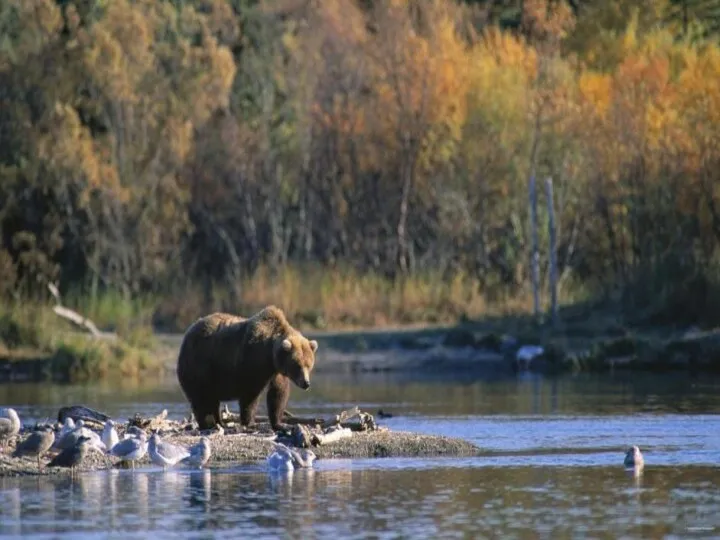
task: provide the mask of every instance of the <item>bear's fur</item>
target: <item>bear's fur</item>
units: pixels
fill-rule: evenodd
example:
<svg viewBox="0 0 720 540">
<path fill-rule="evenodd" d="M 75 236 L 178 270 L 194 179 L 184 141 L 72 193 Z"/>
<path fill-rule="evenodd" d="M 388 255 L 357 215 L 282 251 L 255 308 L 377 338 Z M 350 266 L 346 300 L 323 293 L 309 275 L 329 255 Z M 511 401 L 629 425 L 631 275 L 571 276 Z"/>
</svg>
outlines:
<svg viewBox="0 0 720 540">
<path fill-rule="evenodd" d="M 318 341 L 309 340 L 289 324 L 282 310 L 274 306 L 268 306 L 251 317 L 245 318 L 225 313 L 214 313 L 196 320 L 185 333 L 178 357 L 177 374 L 180 385 L 191 406 L 200 429 L 208 429 L 221 422 L 220 413 L 220 401 L 239 400 L 241 424 L 247 426 L 253 424 L 256 409 L 263 390 L 267 387 L 267 406 L 270 423 L 275 430 L 284 426 L 281 421 L 288 401 L 291 380 L 299 387 L 307 390 L 310 385 L 310 374 L 314 365 Z"/>
</svg>

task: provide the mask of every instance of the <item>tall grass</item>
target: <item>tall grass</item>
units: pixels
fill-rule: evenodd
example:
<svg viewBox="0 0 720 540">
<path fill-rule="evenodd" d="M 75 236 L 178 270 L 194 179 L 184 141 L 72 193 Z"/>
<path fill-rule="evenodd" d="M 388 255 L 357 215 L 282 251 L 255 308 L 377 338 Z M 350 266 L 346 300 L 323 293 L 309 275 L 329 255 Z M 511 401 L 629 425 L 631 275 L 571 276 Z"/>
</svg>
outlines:
<svg viewBox="0 0 720 540">
<path fill-rule="evenodd" d="M 525 287 L 516 292 L 494 291 L 490 296 L 477 279 L 460 271 L 449 279 L 433 272 L 422 273 L 393 280 L 374 274 L 362 274 L 351 270 L 335 269 L 323 269 L 316 266 L 289 266 L 277 271 L 263 267 L 231 288 L 227 286 L 213 286 L 208 294 L 197 288 L 192 288 L 170 298 L 163 299 L 157 306 L 156 318 L 168 330 L 182 331 L 197 317 L 213 311 L 228 311 L 245 315 L 249 315 L 269 304 L 276 304 L 285 311 L 293 324 L 301 328 L 343 329 L 438 324 L 453 324 L 463 319 L 474 319 L 489 315 L 510 315 L 532 312 L 532 298 Z M 575 301 L 575 294 L 562 293 L 561 302 Z M 547 305 L 547 294 L 541 294 L 543 305 Z"/>
<path fill-rule="evenodd" d="M 382 276 L 334 268 L 324 269 L 317 266 L 288 266 L 276 271 L 263 267 L 232 286 L 218 284 L 207 289 L 196 286 L 179 290 L 165 297 L 140 296 L 129 298 L 115 291 L 106 291 L 84 296 L 82 289 L 74 289 L 63 295 L 63 303 L 91 320 L 102 330 L 116 332 L 121 342 L 136 349 L 151 350 L 155 347 L 155 331 L 183 332 L 197 317 L 213 311 L 227 311 L 248 316 L 269 304 L 276 304 L 284 310 L 293 324 L 302 329 L 345 329 L 417 325 L 452 324 L 464 319 L 525 314 L 532 312 L 532 298 L 527 287 L 514 291 L 486 291 L 475 277 L 459 272 L 449 278 L 430 272 L 407 276 L 392 280 Z M 65 337 L 76 328 L 53 313 L 49 305 L 15 303 L 0 306 L 0 347 L 13 348 L 28 346 L 47 351 L 55 350 L 60 344 L 58 336 Z M 73 349 L 89 347 L 87 340 L 63 344 Z M 572 302 L 577 297 L 563 292 L 560 303 Z M 548 305 L 544 290 L 541 297 L 544 306 Z"/>
<path fill-rule="evenodd" d="M 152 351 L 154 340 L 151 327 L 147 325 L 134 327 L 125 337 L 121 336 L 117 339 L 94 337 L 77 329 L 54 313 L 49 305 L 17 302 L 12 304 L 0 304 L 0 357 L 13 360 L 34 359 L 46 359 L 48 363 L 48 377 L 70 381 L 97 380 L 113 376 L 132 379 L 162 372 L 163 364 Z M 128 313 L 121 305 L 117 313 Z M 110 321 L 127 320 L 119 318 Z"/>
</svg>

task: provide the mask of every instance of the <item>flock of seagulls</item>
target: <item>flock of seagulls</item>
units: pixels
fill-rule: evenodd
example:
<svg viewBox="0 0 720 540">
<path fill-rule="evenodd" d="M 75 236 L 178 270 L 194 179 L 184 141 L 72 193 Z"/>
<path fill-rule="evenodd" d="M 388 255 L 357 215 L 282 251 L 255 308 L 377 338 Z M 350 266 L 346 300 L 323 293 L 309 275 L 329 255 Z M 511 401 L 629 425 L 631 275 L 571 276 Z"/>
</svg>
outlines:
<svg viewBox="0 0 720 540">
<path fill-rule="evenodd" d="M 205 436 L 195 445 L 188 448 L 161 440 L 159 433 L 153 433 L 148 441 L 146 432 L 135 426 L 128 428 L 123 438 L 120 438 L 114 421 L 110 419 L 106 421 L 100 434 L 86 426 L 82 419 L 76 422 L 69 416 L 56 431 L 52 426 L 43 426 L 35 430 L 23 440 L 18 443 L 11 457 L 15 458 L 30 457 L 37 459 L 38 469 L 42 467 L 41 460 L 48 452 L 57 452 L 47 466 L 70 468 L 72 472 L 82 463 L 89 451 L 97 451 L 106 456 L 119 458 L 121 462 L 130 463 L 133 470 L 136 462 L 147 454 L 153 464 L 166 468 L 181 463 L 193 467 L 201 468 L 209 461 L 211 454 L 210 440 Z M 20 434 L 22 424 L 16 411 L 11 408 L 0 408 L 0 447 L 4 448 L 9 441 Z"/>
<path fill-rule="evenodd" d="M 135 426 L 129 427 L 121 440 L 118 434 L 115 422 L 110 419 L 106 421 L 100 434 L 85 426 L 83 420 L 75 421 L 68 417 L 57 431 L 50 426 L 44 426 L 34 431 L 17 445 L 11 456 L 15 458 L 30 457 L 35 458 L 40 470 L 42 456 L 53 450 L 58 452 L 49 463 L 47 467 L 64 467 L 73 470 L 82 463 L 89 450 L 94 450 L 130 463 L 133 469 L 137 461 L 148 455 L 152 463 L 165 469 L 180 464 L 201 469 L 211 458 L 211 447 L 209 437 L 203 436 L 195 446 L 186 447 L 163 440 L 157 432 L 152 433 L 148 441 L 146 432 Z M 298 468 L 311 468 L 317 457 L 310 449 L 298 449 L 273 441 L 273 449 L 266 461 L 269 472 L 290 472 Z M 17 413 L 13 408 L 0 408 L 0 449 L 4 449 L 8 442 L 19 435 L 22 425 Z M 644 466 L 644 458 L 638 446 L 634 445 L 625 451 L 624 467 L 640 472 Z"/>
<path fill-rule="evenodd" d="M 212 452 L 209 437 L 203 436 L 194 446 L 186 447 L 163 440 L 158 432 L 152 433 L 148 440 L 146 432 L 136 426 L 129 427 L 121 440 L 113 419 L 105 421 L 101 435 L 85 425 L 82 419 L 76 422 L 68 416 L 58 430 L 49 425 L 38 428 L 18 444 L 12 454 L 14 458 L 31 457 L 37 459 L 38 471 L 42 466 L 41 459 L 49 452 L 57 452 L 47 467 L 64 467 L 73 470 L 83 462 L 89 451 L 97 451 L 108 457 L 115 457 L 135 468 L 135 463 L 147 454 L 153 464 L 166 468 L 180 464 L 201 469 L 209 460 Z M 290 447 L 273 441 L 273 448 L 266 461 L 269 472 L 290 472 L 297 468 L 311 468 L 317 456 L 310 450 Z M 9 440 L 19 435 L 22 425 L 17 412 L 11 408 L 0 408 L 0 444 L 3 448 Z"/>
</svg>

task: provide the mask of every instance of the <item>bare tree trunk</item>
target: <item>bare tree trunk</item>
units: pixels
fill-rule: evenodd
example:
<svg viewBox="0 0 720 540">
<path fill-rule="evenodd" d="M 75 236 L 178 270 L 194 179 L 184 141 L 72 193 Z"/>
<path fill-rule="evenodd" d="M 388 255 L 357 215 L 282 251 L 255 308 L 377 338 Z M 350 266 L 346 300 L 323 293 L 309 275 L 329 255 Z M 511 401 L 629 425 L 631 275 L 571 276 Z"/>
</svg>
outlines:
<svg viewBox="0 0 720 540">
<path fill-rule="evenodd" d="M 558 312 L 557 297 L 557 266 L 556 237 L 554 207 L 553 190 L 552 178 L 546 178 L 546 189 L 548 220 L 549 244 L 549 276 L 550 298 L 551 303 L 550 307 L 551 321 L 554 327 L 557 323 Z"/>
<path fill-rule="evenodd" d="M 401 273 L 406 274 L 408 270 L 408 260 L 407 233 L 406 229 L 407 225 L 408 210 L 412 176 L 408 166 L 404 168 L 402 189 L 397 230 L 398 265 Z"/>
<path fill-rule="evenodd" d="M 537 212 L 537 201 L 536 180 L 534 174 L 530 177 L 529 188 L 529 199 L 531 222 L 531 278 L 533 293 L 533 312 L 536 322 L 539 318 L 540 314 L 539 289 L 539 246 L 538 235 Z"/>
</svg>

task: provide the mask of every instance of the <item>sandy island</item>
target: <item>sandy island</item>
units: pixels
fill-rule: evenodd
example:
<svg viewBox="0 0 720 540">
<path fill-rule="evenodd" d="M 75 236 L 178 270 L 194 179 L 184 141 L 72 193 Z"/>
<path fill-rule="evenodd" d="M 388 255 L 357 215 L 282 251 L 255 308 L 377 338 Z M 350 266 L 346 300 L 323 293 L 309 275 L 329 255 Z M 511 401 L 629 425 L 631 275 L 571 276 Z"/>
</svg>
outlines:
<svg viewBox="0 0 720 540">
<path fill-rule="evenodd" d="M 385 426 L 373 424 L 372 430 L 354 431 L 345 438 L 322 444 L 308 444 L 319 460 L 337 458 L 428 457 L 458 457 L 478 455 L 481 449 L 465 440 L 440 436 L 424 435 L 400 431 L 390 431 Z M 163 419 L 155 426 L 150 418 L 141 422 L 147 424 L 143 429 L 148 435 L 155 430 L 161 435 L 163 440 L 189 447 L 197 443 L 203 434 L 209 437 L 213 453 L 205 467 L 211 469 L 221 465 L 261 462 L 273 451 L 273 439 L 294 445 L 292 432 L 288 432 L 283 436 L 276 435 L 267 423 L 259 423 L 252 432 L 244 432 L 242 428 L 229 425 L 225 432 L 202 433 L 186 420 L 180 421 Z M 16 445 L 30 434 L 37 426 L 25 426 L 20 435 L 11 440 L 0 455 L 0 477 L 30 475 L 71 474 L 70 469 L 46 466 L 56 453 L 51 451 L 42 458 L 42 467 L 39 471 L 35 457 L 12 458 L 12 453 Z M 113 468 L 127 468 L 127 464 L 96 449 L 91 449 L 82 464 L 75 469 L 75 473 Z M 121 438 L 130 425 L 138 425 L 137 417 L 124 424 L 115 423 Z M 135 469 L 151 466 L 155 468 L 147 454 L 135 463 Z M 317 425 L 309 427 L 322 434 L 322 428 Z M 92 426 L 94 431 L 101 432 L 97 424 Z M 58 431 L 61 423 L 52 423 Z M 175 468 L 188 468 L 180 463 Z M 293 431 L 296 436 L 299 430 L 296 426 Z M 344 422 L 342 426 L 351 426 L 351 423 Z M 358 429 L 357 425 L 351 429 Z"/>
</svg>

